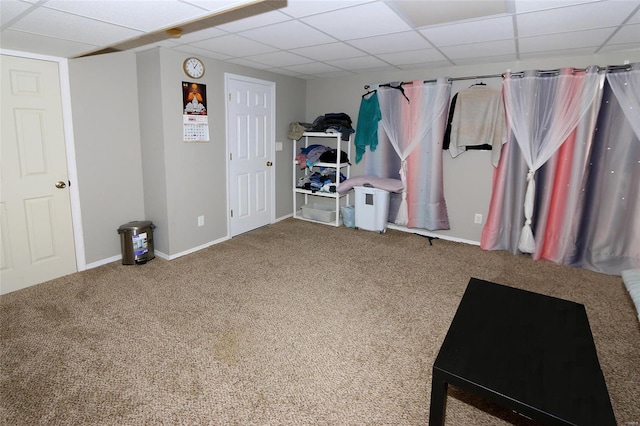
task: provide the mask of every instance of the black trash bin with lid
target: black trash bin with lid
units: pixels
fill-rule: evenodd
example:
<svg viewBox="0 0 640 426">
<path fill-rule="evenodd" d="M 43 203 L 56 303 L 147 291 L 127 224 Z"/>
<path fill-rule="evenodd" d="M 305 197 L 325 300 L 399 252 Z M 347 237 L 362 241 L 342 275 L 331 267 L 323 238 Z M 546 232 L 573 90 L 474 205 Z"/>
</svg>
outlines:
<svg viewBox="0 0 640 426">
<path fill-rule="evenodd" d="M 122 264 L 126 265 L 143 264 L 155 257 L 154 253 L 153 234 L 153 230 L 157 227 L 150 221 L 134 221 L 121 225 L 117 231 L 120 236 L 122 253 Z"/>
</svg>

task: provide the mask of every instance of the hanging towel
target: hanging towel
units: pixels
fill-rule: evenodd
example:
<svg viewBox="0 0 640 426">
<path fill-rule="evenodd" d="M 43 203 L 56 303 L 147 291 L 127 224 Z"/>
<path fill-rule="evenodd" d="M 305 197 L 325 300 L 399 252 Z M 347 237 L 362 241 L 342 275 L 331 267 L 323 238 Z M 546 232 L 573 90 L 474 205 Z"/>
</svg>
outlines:
<svg viewBox="0 0 640 426">
<path fill-rule="evenodd" d="M 451 156 L 455 158 L 467 149 L 466 146 L 475 146 L 487 144 L 492 146 L 492 153 L 491 160 L 493 165 L 497 167 L 500 157 L 502 145 L 507 142 L 507 135 L 504 108 L 501 91 L 482 86 L 473 86 L 458 93 L 452 120 L 449 149 Z"/>
<path fill-rule="evenodd" d="M 451 128 L 458 94 L 456 93 L 453 97 L 450 105 L 448 118 L 447 121 L 447 126 L 445 132 L 442 149 L 445 150 L 449 150 L 451 135 Z M 481 145 L 467 145 L 466 148 L 468 150 L 491 150 L 492 146 L 488 144 L 483 144 Z"/>
<path fill-rule="evenodd" d="M 378 123 L 381 119 L 381 115 L 377 93 L 375 92 L 368 98 L 362 98 L 358 116 L 355 138 L 356 155 L 355 160 L 356 164 L 360 162 L 366 150 L 367 145 L 371 151 L 375 151 L 378 141 Z"/>
</svg>

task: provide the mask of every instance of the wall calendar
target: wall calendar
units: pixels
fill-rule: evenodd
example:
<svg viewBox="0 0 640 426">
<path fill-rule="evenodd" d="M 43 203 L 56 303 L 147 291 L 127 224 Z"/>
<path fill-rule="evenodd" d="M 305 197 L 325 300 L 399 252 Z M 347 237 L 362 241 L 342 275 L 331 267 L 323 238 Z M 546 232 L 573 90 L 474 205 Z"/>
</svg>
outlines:
<svg viewBox="0 0 640 426">
<path fill-rule="evenodd" d="M 183 141 L 188 142 L 206 142 L 210 140 L 209 135 L 208 117 L 207 112 L 206 85 L 202 84 L 186 82 L 182 82 L 183 100 Z"/>
</svg>

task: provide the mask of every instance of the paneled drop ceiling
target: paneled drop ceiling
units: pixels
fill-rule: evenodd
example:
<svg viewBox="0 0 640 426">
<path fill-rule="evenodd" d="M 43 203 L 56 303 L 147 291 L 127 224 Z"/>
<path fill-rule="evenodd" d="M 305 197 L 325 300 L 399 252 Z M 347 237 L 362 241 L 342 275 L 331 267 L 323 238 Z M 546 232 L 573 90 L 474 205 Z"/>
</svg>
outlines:
<svg viewBox="0 0 640 426">
<path fill-rule="evenodd" d="M 265 2 L 237 0 L 0 0 L 0 48 L 68 58 L 90 54 L 109 48 L 139 51 L 159 46 L 197 56 L 212 58 L 301 78 L 314 78 L 417 68 L 463 65 L 520 60 L 545 56 L 587 55 L 626 50 L 636 57 L 640 52 L 640 0 L 331 0 L 274 0 Z M 179 28 L 183 35 L 178 38 L 169 38 L 165 30 Z"/>
</svg>

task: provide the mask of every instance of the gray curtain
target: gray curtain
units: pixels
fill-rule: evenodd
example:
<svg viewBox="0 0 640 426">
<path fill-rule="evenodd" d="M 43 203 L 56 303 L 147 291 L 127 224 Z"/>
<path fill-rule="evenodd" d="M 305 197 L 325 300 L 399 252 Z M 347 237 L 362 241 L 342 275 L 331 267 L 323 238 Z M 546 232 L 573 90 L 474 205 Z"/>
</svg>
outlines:
<svg viewBox="0 0 640 426">
<path fill-rule="evenodd" d="M 619 276 L 622 270 L 640 268 L 640 141 L 609 85 L 605 82 L 600 101 L 595 103 L 561 147 L 537 173 L 536 203 L 532 219 L 532 226 L 536 241 L 533 259 L 549 259 L 559 263 Z M 522 202 L 526 188 L 526 163 L 511 134 L 494 175 L 494 184 L 489 213 L 480 245 L 487 250 L 505 250 L 518 254 L 518 238 L 524 221 Z M 633 69 L 639 69 L 639 64 L 632 64 Z"/>
<path fill-rule="evenodd" d="M 566 261 L 568 265 L 618 275 L 625 269 L 640 269 L 640 139 L 634 131 L 628 116 L 624 113 L 617 98 L 607 82 L 604 89 L 603 100 L 597 122 L 592 150 L 587 167 L 584 189 L 580 202 L 580 220 L 577 226 L 574 250 L 568 254 Z M 634 69 L 640 70 L 640 64 L 634 64 Z"/>
<path fill-rule="evenodd" d="M 434 83 L 424 83 L 418 80 L 411 85 L 402 86 L 404 92 L 394 88 L 382 87 L 378 89 L 382 119 L 378 129 L 378 144 L 376 150 L 368 152 L 365 157 L 365 174 L 388 178 L 402 179 L 405 186 L 405 192 L 401 194 L 391 194 L 388 220 L 410 228 L 419 228 L 431 230 L 449 229 L 449 224 L 443 187 L 442 148 L 450 100 L 451 83 L 445 78 L 440 78 Z M 404 204 L 402 196 L 407 196 Z"/>
</svg>

